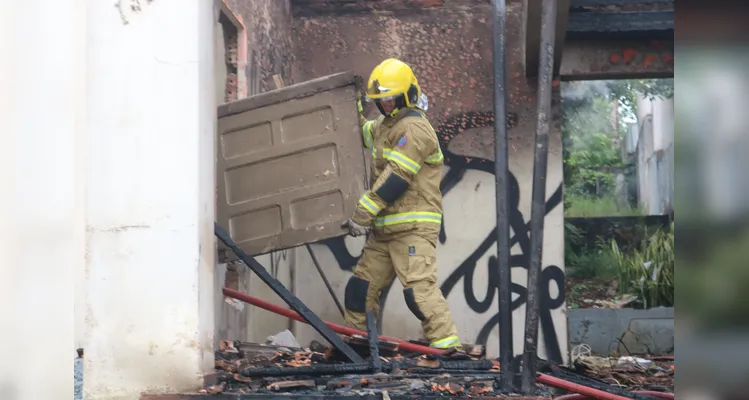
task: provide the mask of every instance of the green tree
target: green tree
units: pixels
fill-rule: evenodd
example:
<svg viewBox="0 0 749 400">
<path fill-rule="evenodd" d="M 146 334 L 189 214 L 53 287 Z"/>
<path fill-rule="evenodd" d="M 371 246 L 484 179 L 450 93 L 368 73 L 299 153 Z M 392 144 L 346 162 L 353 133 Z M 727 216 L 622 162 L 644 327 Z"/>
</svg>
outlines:
<svg viewBox="0 0 749 400">
<path fill-rule="evenodd" d="M 659 79 L 657 80 L 624 80 L 581 82 L 566 83 L 562 93 L 563 123 L 562 127 L 564 144 L 563 148 L 565 189 L 565 207 L 569 208 L 572 202 L 581 200 L 588 201 L 594 198 L 610 198 L 609 203 L 614 204 L 615 172 L 632 173 L 634 160 L 622 159 L 621 145 L 626 134 L 627 122 L 636 122 L 636 101 L 638 92 L 648 98 L 670 98 L 674 96 L 673 80 Z M 616 115 L 616 123 L 612 117 Z"/>
<path fill-rule="evenodd" d="M 623 167 L 619 148 L 620 134 L 613 125 L 611 120 L 613 101 L 606 97 L 595 97 L 575 102 L 575 107 L 565 111 L 562 130 L 565 141 L 565 153 L 564 170 L 567 193 L 577 195 L 594 195 L 613 189 L 614 182 L 612 171 Z"/>
<path fill-rule="evenodd" d="M 641 94 L 645 97 L 652 100 L 656 98 L 669 99 L 674 96 L 674 90 L 673 79 L 650 79 L 648 80 L 618 80 L 606 81 L 606 85 L 610 91 L 609 97 L 618 100 L 620 107 L 620 115 L 626 118 L 636 119 L 635 113 L 637 93 Z"/>
</svg>

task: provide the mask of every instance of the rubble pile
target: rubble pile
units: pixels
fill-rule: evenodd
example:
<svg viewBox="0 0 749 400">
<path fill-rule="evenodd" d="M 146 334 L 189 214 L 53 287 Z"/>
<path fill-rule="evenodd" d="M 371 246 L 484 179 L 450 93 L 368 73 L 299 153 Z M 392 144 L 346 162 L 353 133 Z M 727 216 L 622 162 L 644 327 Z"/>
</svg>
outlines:
<svg viewBox="0 0 749 400">
<path fill-rule="evenodd" d="M 499 367 L 496 362 L 484 359 L 484 346 L 466 345 L 466 352 L 455 352 L 445 355 L 400 354 L 397 342 L 379 341 L 375 359 L 370 356 L 370 343 L 366 337 L 356 336 L 343 336 L 344 340 L 365 359 L 365 363 L 347 363 L 343 356 L 334 349 L 314 342 L 306 349 L 284 347 L 275 345 L 222 341 L 216 354 L 217 384 L 201 391 L 209 394 L 230 393 L 250 394 L 313 393 L 319 395 L 361 395 L 382 393 L 437 396 L 441 395 L 473 397 L 486 395 L 501 394 L 498 388 Z"/>
<path fill-rule="evenodd" d="M 589 355 L 576 358 L 573 362 L 576 371 L 614 386 L 624 388 L 631 391 L 645 390 L 650 391 L 668 392 L 673 393 L 674 389 L 674 361 L 673 356 L 658 356 L 644 358 L 628 356 L 618 357 L 600 357 Z"/>
</svg>

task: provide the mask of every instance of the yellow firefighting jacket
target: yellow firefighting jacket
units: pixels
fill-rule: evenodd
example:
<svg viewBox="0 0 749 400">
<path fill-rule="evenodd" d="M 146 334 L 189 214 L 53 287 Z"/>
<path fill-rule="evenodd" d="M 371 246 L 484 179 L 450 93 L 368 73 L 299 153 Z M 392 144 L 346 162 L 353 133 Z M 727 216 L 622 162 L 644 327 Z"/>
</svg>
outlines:
<svg viewBox="0 0 749 400">
<path fill-rule="evenodd" d="M 439 188 L 442 175 L 443 157 L 435 131 L 423 113 L 415 109 L 401 109 L 394 117 L 388 118 L 381 116 L 377 119 L 368 121 L 360 114 L 364 146 L 372 151 L 371 178 L 370 190 L 363 194 L 357 205 L 353 218 L 356 223 L 365 226 L 373 225 L 375 234 L 386 235 L 415 230 L 425 233 L 439 233 L 442 216 L 442 196 Z"/>
</svg>

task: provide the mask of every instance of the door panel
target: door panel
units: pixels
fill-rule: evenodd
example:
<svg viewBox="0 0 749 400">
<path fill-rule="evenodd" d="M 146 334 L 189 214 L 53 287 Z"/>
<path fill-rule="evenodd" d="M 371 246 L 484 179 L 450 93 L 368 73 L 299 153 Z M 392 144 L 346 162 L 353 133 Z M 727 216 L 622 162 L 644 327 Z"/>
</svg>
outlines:
<svg viewBox="0 0 749 400">
<path fill-rule="evenodd" d="M 364 155 L 355 100 L 355 75 L 343 73 L 305 82 L 222 105 L 218 109 L 217 181 L 218 185 L 218 221 L 248 254 L 257 255 L 347 234 L 340 224 L 352 214 L 359 197 L 366 189 Z M 230 260 L 236 257 L 228 254 Z"/>
</svg>

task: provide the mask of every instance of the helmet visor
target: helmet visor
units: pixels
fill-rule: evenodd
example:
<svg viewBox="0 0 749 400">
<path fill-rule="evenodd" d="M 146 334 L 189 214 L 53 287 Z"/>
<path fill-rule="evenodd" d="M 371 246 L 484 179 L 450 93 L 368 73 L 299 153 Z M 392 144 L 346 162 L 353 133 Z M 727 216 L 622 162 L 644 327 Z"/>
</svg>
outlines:
<svg viewBox="0 0 749 400">
<path fill-rule="evenodd" d="M 368 87 L 366 93 L 367 97 L 372 99 L 385 100 L 391 100 L 402 94 L 402 90 L 395 88 L 388 87 L 381 85 L 378 80 L 374 80 Z"/>
</svg>

